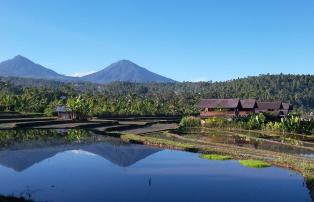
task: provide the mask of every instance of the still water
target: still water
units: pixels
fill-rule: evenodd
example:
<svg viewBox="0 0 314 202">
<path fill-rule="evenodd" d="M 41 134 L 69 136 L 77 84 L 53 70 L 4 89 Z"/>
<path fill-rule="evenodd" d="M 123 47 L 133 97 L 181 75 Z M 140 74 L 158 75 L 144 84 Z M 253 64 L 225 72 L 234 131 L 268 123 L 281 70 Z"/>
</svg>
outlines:
<svg viewBox="0 0 314 202">
<path fill-rule="evenodd" d="M 211 161 L 199 158 L 198 154 L 186 152 L 167 150 L 162 150 L 142 145 L 126 144 L 115 138 L 93 138 L 94 141 L 65 143 L 64 141 L 55 141 L 51 144 L 40 140 L 32 140 L 31 142 L 15 144 L 0 150 L 0 195 L 9 195 L 29 197 L 36 201 L 47 201 L 66 202 L 73 201 L 77 202 L 108 201 L 146 201 L 207 201 L 311 201 L 310 195 L 302 176 L 290 170 L 274 167 L 259 169 L 244 167 L 234 160 L 226 161 Z"/>
</svg>

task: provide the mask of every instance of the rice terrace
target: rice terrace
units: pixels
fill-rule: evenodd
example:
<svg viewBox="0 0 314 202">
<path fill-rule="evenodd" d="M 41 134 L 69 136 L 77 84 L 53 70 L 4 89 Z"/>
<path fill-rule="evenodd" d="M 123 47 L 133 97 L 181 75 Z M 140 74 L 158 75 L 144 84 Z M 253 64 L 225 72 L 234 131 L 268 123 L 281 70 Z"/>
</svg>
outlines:
<svg viewBox="0 0 314 202">
<path fill-rule="evenodd" d="M 188 202 L 261 201 L 307 202 L 314 201 L 314 41 L 314 1 L 304 0 L 295 2 L 282 0 L 274 1 L 181 1 L 72 1 L 0 0 L 0 96 L 0 202 L 39 202 L 43 201 L 62 202 L 134 202 L 152 202 L 173 201 Z"/>
</svg>

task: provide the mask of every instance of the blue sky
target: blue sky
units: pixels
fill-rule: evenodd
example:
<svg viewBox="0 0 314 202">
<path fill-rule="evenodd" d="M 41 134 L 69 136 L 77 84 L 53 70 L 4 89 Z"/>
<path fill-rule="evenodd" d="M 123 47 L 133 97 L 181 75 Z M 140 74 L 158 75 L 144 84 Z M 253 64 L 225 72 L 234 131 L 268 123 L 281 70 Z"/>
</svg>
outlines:
<svg viewBox="0 0 314 202">
<path fill-rule="evenodd" d="M 0 61 L 5 60 L 20 54 L 36 62 L 63 74 L 69 75 L 100 70 L 110 64 L 121 59 L 128 59 L 152 71 L 179 81 L 211 80 L 215 81 L 268 73 L 287 73 L 314 74 L 314 0 L 162 0 L 114 0 L 110 1 L 102 0 L 55 0 L 51 1 L 33 0 L 0 0 Z"/>
</svg>

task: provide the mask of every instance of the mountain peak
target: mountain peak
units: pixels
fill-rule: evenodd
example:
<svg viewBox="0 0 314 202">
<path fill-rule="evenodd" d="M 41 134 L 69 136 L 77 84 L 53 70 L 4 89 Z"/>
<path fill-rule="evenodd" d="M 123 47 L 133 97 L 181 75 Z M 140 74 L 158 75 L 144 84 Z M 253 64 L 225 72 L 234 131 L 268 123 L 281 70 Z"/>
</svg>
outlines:
<svg viewBox="0 0 314 202">
<path fill-rule="evenodd" d="M 25 57 L 19 54 L 14 57 L 15 58 L 25 58 Z"/>
<path fill-rule="evenodd" d="M 24 60 L 31 61 L 29 59 L 21 55 L 17 55 L 11 60 Z"/>
<path fill-rule="evenodd" d="M 83 79 L 84 79 L 91 82 L 102 83 L 108 83 L 116 81 L 134 82 L 143 83 L 152 82 L 163 83 L 174 82 L 174 81 L 170 79 L 157 74 L 150 71 L 136 64 L 129 60 L 120 60 L 110 65 L 104 69 L 100 71 L 83 77 Z"/>
<path fill-rule="evenodd" d="M 55 72 L 40 65 L 35 63 L 27 58 L 21 55 L 18 55 L 13 58 L 0 63 L 0 76 L 11 77 L 33 78 L 50 79 L 62 79 L 63 77 L 64 76 L 58 74 Z"/>
<path fill-rule="evenodd" d="M 127 63 L 136 64 L 131 61 L 126 59 L 125 59 L 123 59 L 116 62 L 117 63 Z"/>
<path fill-rule="evenodd" d="M 137 67 L 141 67 L 139 66 L 133 62 L 129 60 L 123 59 L 124 60 L 120 60 L 110 65 L 110 66 L 114 66 L 127 67 L 132 66 Z"/>
</svg>

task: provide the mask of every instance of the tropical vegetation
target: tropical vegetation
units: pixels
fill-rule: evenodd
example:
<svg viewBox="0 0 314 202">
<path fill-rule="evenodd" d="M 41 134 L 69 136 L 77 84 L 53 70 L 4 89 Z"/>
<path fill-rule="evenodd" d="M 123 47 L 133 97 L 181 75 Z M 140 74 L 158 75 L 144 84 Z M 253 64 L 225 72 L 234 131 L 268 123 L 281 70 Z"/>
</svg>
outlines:
<svg viewBox="0 0 314 202">
<path fill-rule="evenodd" d="M 117 82 L 109 84 L 96 84 L 85 82 L 77 82 L 67 83 L 59 81 L 29 79 L 15 78 L 8 78 L 4 77 L 0 78 L 0 111 L 16 111 L 21 112 L 44 113 L 51 115 L 54 111 L 54 107 L 62 101 L 61 97 L 66 97 L 70 99 L 79 99 L 87 109 L 84 113 L 94 116 L 142 116 L 163 115 L 168 116 L 197 114 L 198 110 L 194 105 L 202 98 L 255 98 L 258 100 L 282 100 L 286 102 L 290 102 L 299 111 L 308 112 L 314 109 L 314 75 L 281 75 L 263 75 L 238 79 L 222 82 L 198 82 L 194 83 L 190 82 L 162 83 L 137 83 Z M 256 123 L 252 120 L 252 127 Z"/>
<path fill-rule="evenodd" d="M 237 117 L 232 119 L 228 119 L 221 117 L 214 117 L 206 118 L 202 120 L 200 118 L 189 116 L 182 118 L 180 124 L 179 123 L 180 128 L 179 128 L 181 132 L 186 132 L 201 131 L 196 129 L 207 128 L 235 128 L 251 130 L 267 130 L 281 132 L 288 132 L 308 134 L 314 134 L 314 120 L 305 120 L 300 118 L 299 116 L 293 115 L 275 120 L 271 119 L 267 119 L 264 114 L 260 113 L 260 114 L 251 115 L 246 117 Z"/>
</svg>

